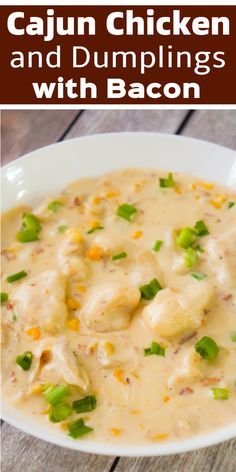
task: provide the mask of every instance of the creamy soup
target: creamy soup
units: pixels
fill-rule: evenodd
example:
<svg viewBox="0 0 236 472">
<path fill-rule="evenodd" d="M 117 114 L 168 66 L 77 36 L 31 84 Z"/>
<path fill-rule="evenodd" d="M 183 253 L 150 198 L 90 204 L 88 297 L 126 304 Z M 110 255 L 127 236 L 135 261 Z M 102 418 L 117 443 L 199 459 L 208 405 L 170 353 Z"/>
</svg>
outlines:
<svg viewBox="0 0 236 472">
<path fill-rule="evenodd" d="M 145 170 L 128 169 L 93 179 L 78 180 L 60 194 L 46 199 L 35 208 L 21 207 L 12 209 L 3 215 L 2 289 L 3 394 L 11 404 L 48 426 L 52 434 L 57 429 L 77 440 L 92 439 L 109 443 L 142 444 L 186 438 L 211 431 L 234 422 L 236 417 L 236 196 L 232 190 L 182 174 Z"/>
</svg>

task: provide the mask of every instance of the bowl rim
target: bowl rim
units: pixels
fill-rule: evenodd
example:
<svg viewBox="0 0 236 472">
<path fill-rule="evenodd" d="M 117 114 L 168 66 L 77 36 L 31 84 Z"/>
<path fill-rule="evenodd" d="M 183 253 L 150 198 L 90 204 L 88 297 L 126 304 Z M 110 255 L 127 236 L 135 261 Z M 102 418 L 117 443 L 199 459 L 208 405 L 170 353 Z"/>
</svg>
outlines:
<svg viewBox="0 0 236 472">
<path fill-rule="evenodd" d="M 121 444 L 108 444 L 101 442 L 88 440 L 82 441 L 77 441 L 67 436 L 59 435 L 54 438 L 51 433 L 43 430 L 37 430 L 37 420 L 33 426 L 23 423 L 14 416 L 14 409 L 6 405 L 5 409 L 2 401 L 1 415 L 2 419 L 7 423 L 39 439 L 44 440 L 52 444 L 87 453 L 97 454 L 111 456 L 134 457 L 142 457 L 167 455 L 196 450 L 221 443 L 225 441 L 236 437 L 236 424 L 233 423 L 204 434 L 201 434 L 185 439 L 166 441 L 163 443 L 129 445 Z M 40 153 L 59 146 L 65 146 L 69 143 L 90 140 L 112 138 L 112 136 L 125 135 L 155 136 L 160 139 L 181 140 L 199 144 L 224 151 L 231 154 L 236 160 L 236 151 L 228 147 L 204 140 L 187 136 L 166 133 L 135 131 L 125 131 L 123 132 L 99 133 L 89 135 L 70 138 L 70 139 L 57 142 L 35 149 L 5 164 L 1 169 L 1 175 L 7 171 L 8 167 L 14 165 L 18 165 L 32 159 L 40 160 Z"/>
</svg>

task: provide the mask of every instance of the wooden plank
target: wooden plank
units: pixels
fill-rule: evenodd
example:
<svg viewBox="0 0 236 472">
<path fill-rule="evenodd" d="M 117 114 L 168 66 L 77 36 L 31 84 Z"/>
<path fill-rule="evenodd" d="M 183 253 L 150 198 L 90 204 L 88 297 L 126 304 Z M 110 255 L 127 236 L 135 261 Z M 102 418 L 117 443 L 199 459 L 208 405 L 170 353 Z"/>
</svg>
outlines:
<svg viewBox="0 0 236 472">
<path fill-rule="evenodd" d="M 152 131 L 170 133 L 175 133 L 182 121 L 186 115 L 186 110 L 110 110 L 106 111 L 102 110 L 88 110 L 83 112 L 80 118 L 71 129 L 69 133 L 67 134 L 66 139 L 73 137 L 93 134 L 98 133 L 103 133 L 127 131 Z"/>
<path fill-rule="evenodd" d="M 21 432 L 17 429 L 4 424 L 2 434 L 3 438 L 2 447 L 2 472 L 89 472 L 93 470 L 97 472 L 109 472 L 111 466 L 115 458 L 82 453 L 50 444 L 44 441 L 39 440 Z"/>
<path fill-rule="evenodd" d="M 55 142 L 60 139 L 65 131 L 78 114 L 78 110 L 12 110 L 8 111 L 6 110 L 2 112 L 2 165 L 26 153 L 38 148 Z"/>
<path fill-rule="evenodd" d="M 236 110 L 197 110 L 190 118 L 185 127 L 183 131 L 183 135 L 199 138 L 206 140 L 229 147 L 236 150 Z"/>
</svg>

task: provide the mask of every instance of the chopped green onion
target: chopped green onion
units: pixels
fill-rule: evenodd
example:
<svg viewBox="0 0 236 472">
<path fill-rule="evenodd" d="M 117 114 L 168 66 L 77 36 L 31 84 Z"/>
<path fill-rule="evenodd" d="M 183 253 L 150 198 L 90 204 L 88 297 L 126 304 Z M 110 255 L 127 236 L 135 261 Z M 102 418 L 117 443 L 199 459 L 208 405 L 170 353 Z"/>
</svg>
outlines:
<svg viewBox="0 0 236 472">
<path fill-rule="evenodd" d="M 153 341 L 150 348 L 145 348 L 144 351 L 144 355 L 147 356 L 154 355 L 165 356 L 165 348 L 158 343 Z"/>
<path fill-rule="evenodd" d="M 172 187 L 174 186 L 174 182 L 173 175 L 172 173 L 169 173 L 167 178 L 160 178 L 159 180 L 159 184 L 161 188 L 165 188 Z"/>
<path fill-rule="evenodd" d="M 195 344 L 195 349 L 198 354 L 204 359 L 207 360 L 211 360 L 215 359 L 218 353 L 219 349 L 219 348 L 215 341 L 211 338 L 207 336 L 205 336 Z"/>
<path fill-rule="evenodd" d="M 235 204 L 236 203 L 231 201 L 229 202 L 228 203 L 228 209 L 231 209 Z"/>
<path fill-rule="evenodd" d="M 17 322 L 18 321 L 17 314 L 16 316 L 15 312 L 13 312 L 12 317 L 12 322 Z"/>
<path fill-rule="evenodd" d="M 191 272 L 191 276 L 197 280 L 199 281 L 202 280 L 207 277 L 207 275 L 201 272 L 193 272 L 192 274 Z"/>
<path fill-rule="evenodd" d="M 22 243 L 37 241 L 39 240 L 39 237 L 38 232 L 32 229 L 24 229 L 20 231 L 18 231 L 16 236 L 17 240 L 18 241 Z"/>
<path fill-rule="evenodd" d="M 184 263 L 187 268 L 191 268 L 196 264 L 198 256 L 197 251 L 190 247 L 189 246 L 186 250 L 184 257 Z"/>
<path fill-rule="evenodd" d="M 7 301 L 9 297 L 9 294 L 5 292 L 1 292 L 1 304 Z"/>
<path fill-rule="evenodd" d="M 97 404 L 96 397 L 94 396 L 87 396 L 79 400 L 74 401 L 73 404 L 73 408 L 76 412 L 77 413 L 82 413 L 91 411 L 95 409 Z"/>
<path fill-rule="evenodd" d="M 41 225 L 39 219 L 34 215 L 29 213 L 25 213 L 23 214 L 22 223 L 22 229 L 29 229 L 35 231 L 37 234 L 41 229 Z"/>
<path fill-rule="evenodd" d="M 120 205 L 117 210 L 117 215 L 129 221 L 131 221 L 132 216 L 137 212 L 137 209 L 132 205 L 125 203 L 121 205 Z"/>
<path fill-rule="evenodd" d="M 28 351 L 27 351 L 22 354 L 23 355 L 18 355 L 16 358 L 16 364 L 20 366 L 25 371 L 30 369 L 32 362 L 33 356 L 32 352 Z"/>
<path fill-rule="evenodd" d="M 162 288 L 160 284 L 157 279 L 154 279 L 147 284 L 140 287 L 139 288 L 139 289 L 141 293 L 141 298 L 146 300 L 150 300 L 154 298 L 155 296 Z"/>
<path fill-rule="evenodd" d="M 81 417 L 80 419 L 67 423 L 68 428 L 69 432 L 69 436 L 70 436 L 75 439 L 76 439 L 94 430 L 90 427 L 86 425 L 85 425 L 84 421 Z"/>
<path fill-rule="evenodd" d="M 63 233 L 69 228 L 65 225 L 59 225 L 61 226 L 57 226 L 59 227 L 57 228 L 59 233 Z"/>
<path fill-rule="evenodd" d="M 53 386 L 52 384 L 47 384 L 43 391 L 43 394 L 49 403 L 53 406 L 54 406 L 62 402 L 66 396 L 68 396 L 70 392 L 68 387 L 65 385 L 61 384 L 57 386 Z"/>
<path fill-rule="evenodd" d="M 87 234 L 91 234 L 98 230 L 101 230 L 105 228 L 102 226 L 97 226 L 92 228 L 88 231 L 87 230 Z"/>
<path fill-rule="evenodd" d="M 7 277 L 7 281 L 10 283 L 12 283 L 21 279 L 25 277 L 26 275 L 27 277 L 27 273 L 24 271 L 20 271 L 20 272 L 13 274 Z"/>
<path fill-rule="evenodd" d="M 60 207 L 63 206 L 63 203 L 59 201 L 55 201 L 51 202 L 48 206 L 48 209 L 54 212 L 57 212 Z"/>
<path fill-rule="evenodd" d="M 236 342 L 236 332 L 233 332 L 231 335 L 231 340 L 232 342 Z"/>
<path fill-rule="evenodd" d="M 158 252 L 160 249 L 163 243 L 163 241 L 161 240 L 156 240 L 153 245 L 152 248 L 153 251 Z"/>
<path fill-rule="evenodd" d="M 60 422 L 61 421 L 65 419 L 72 414 L 73 410 L 71 406 L 69 404 L 65 403 L 60 403 L 50 407 L 49 414 L 49 420 L 54 423 Z"/>
<path fill-rule="evenodd" d="M 176 239 L 177 245 L 185 249 L 191 246 L 195 243 L 197 238 L 195 230 L 189 227 L 186 227 L 181 230 Z"/>
<path fill-rule="evenodd" d="M 210 233 L 204 221 L 202 220 L 198 220 L 200 221 L 197 221 L 194 227 L 195 230 L 198 236 L 202 236 L 209 235 Z"/>
<path fill-rule="evenodd" d="M 125 252 L 121 252 L 123 253 L 116 254 L 112 256 L 112 260 L 114 261 L 125 258 L 127 257 L 127 253 Z"/>
<path fill-rule="evenodd" d="M 204 250 L 201 246 L 197 244 L 198 245 L 194 245 L 193 248 L 194 249 L 198 252 L 201 253 L 205 252 L 204 251 Z"/>
<path fill-rule="evenodd" d="M 223 388 L 211 388 L 212 394 L 215 400 L 227 400 L 229 396 L 229 391 L 227 389 Z"/>
</svg>

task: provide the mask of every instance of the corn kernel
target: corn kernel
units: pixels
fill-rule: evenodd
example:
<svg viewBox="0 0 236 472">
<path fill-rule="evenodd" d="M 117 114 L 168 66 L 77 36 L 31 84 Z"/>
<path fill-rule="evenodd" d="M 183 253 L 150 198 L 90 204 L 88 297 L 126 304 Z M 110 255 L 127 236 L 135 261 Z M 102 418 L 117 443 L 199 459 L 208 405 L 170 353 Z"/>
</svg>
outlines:
<svg viewBox="0 0 236 472">
<path fill-rule="evenodd" d="M 86 256 L 91 260 L 93 261 L 97 261 L 101 260 L 103 253 L 101 247 L 97 246 L 93 246 L 86 252 Z"/>
<path fill-rule="evenodd" d="M 168 438 L 168 434 L 157 434 L 159 435 L 154 435 L 151 439 L 155 440 L 156 441 L 160 441 L 164 440 Z"/>
<path fill-rule="evenodd" d="M 181 195 L 182 193 L 182 192 L 179 186 L 177 185 L 174 186 L 174 190 L 177 194 Z"/>
<path fill-rule="evenodd" d="M 214 200 L 210 200 L 210 203 L 214 208 L 219 209 L 220 209 L 222 205 L 221 204 L 220 202 Z"/>
<path fill-rule="evenodd" d="M 163 402 L 166 403 L 170 401 L 170 397 L 168 396 L 164 396 L 163 398 Z"/>
<path fill-rule="evenodd" d="M 36 384 L 38 385 L 34 385 L 31 389 L 31 393 L 34 394 L 41 394 L 43 390 L 43 385 L 41 384 Z"/>
<path fill-rule="evenodd" d="M 124 373 L 123 369 L 119 368 L 117 368 L 113 373 L 113 375 L 119 382 L 125 384 L 123 385 L 127 385 L 128 384 L 127 380 L 123 378 Z"/>
<path fill-rule="evenodd" d="M 122 430 L 117 428 L 111 428 L 111 434 L 115 436 L 117 436 L 121 434 L 122 432 Z"/>
<path fill-rule="evenodd" d="M 138 381 L 140 378 L 139 374 L 135 371 L 133 371 L 132 370 L 131 375 L 137 379 Z"/>
<path fill-rule="evenodd" d="M 105 341 L 104 343 L 104 347 L 107 353 L 107 354 L 111 355 L 115 352 L 115 348 L 113 344 L 111 342 Z"/>
<path fill-rule="evenodd" d="M 95 196 L 92 201 L 93 204 L 99 204 L 101 202 L 102 198 L 98 196 Z"/>
<path fill-rule="evenodd" d="M 113 190 L 109 191 L 105 194 L 105 197 L 110 199 L 116 197 L 120 195 L 120 192 L 114 190 L 112 191 Z"/>
<path fill-rule="evenodd" d="M 63 431 L 67 431 L 68 429 L 67 423 L 60 423 L 60 426 Z"/>
<path fill-rule="evenodd" d="M 189 186 L 190 190 L 195 190 L 196 188 L 196 184 L 192 183 L 190 183 Z"/>
<path fill-rule="evenodd" d="M 206 182 L 199 182 L 200 187 L 201 186 L 206 190 L 210 190 L 214 188 L 214 184 Z"/>
<path fill-rule="evenodd" d="M 31 327 L 33 328 L 30 328 L 25 331 L 28 336 L 32 336 L 33 339 L 36 340 L 40 339 L 41 334 L 40 329 L 36 327 Z"/>
<path fill-rule="evenodd" d="M 68 308 L 74 310 L 76 310 L 80 308 L 80 303 L 76 300 L 72 298 L 68 298 L 67 303 Z"/>
<path fill-rule="evenodd" d="M 227 199 L 227 196 L 226 195 L 218 194 L 216 195 L 217 199 L 221 202 L 219 203 L 225 203 Z"/>
<path fill-rule="evenodd" d="M 136 415 L 141 414 L 141 410 L 136 409 L 138 410 L 136 410 L 135 408 L 134 410 L 130 410 L 130 413 Z"/>
<path fill-rule="evenodd" d="M 135 239 L 139 239 L 143 234 L 143 232 L 138 230 L 134 232 L 132 238 Z"/>
<path fill-rule="evenodd" d="M 86 293 L 87 292 L 87 288 L 85 286 L 79 285 L 77 288 L 80 293 Z"/>
<path fill-rule="evenodd" d="M 98 221 L 95 220 L 90 223 L 90 227 L 91 229 L 94 228 L 102 226 L 100 225 L 102 224 Z"/>
<path fill-rule="evenodd" d="M 74 229 L 70 229 L 66 232 L 68 233 L 71 240 L 73 242 L 78 244 L 82 242 L 83 239 L 81 234 L 79 230 Z"/>
<path fill-rule="evenodd" d="M 75 318 L 72 319 L 67 322 L 67 325 L 68 329 L 78 332 L 79 330 L 79 319 Z"/>
</svg>

